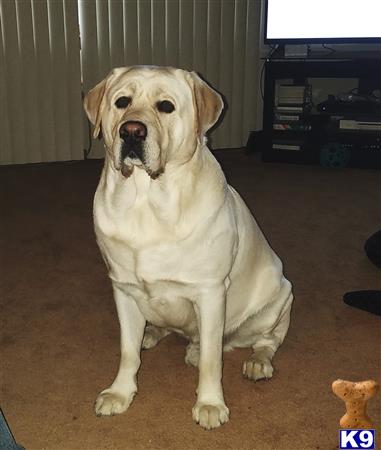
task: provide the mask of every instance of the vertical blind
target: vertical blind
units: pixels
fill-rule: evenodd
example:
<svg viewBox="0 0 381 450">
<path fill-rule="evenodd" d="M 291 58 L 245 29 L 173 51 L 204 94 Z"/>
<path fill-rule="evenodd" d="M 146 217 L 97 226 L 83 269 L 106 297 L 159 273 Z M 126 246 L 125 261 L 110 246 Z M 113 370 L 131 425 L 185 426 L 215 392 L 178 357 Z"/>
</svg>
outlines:
<svg viewBox="0 0 381 450">
<path fill-rule="evenodd" d="M 76 1 L 52 0 L 1 0 L 0 7 L 1 28 L 0 63 L 1 112 L 0 133 L 2 140 L 0 147 L 0 160 L 2 164 L 10 164 L 81 159 L 83 155 L 82 119 L 78 13 Z"/>
<path fill-rule="evenodd" d="M 82 109 L 82 92 L 87 92 L 114 67 L 139 64 L 169 65 L 197 71 L 226 97 L 227 111 L 223 122 L 212 134 L 213 148 L 239 147 L 245 145 L 249 131 L 257 127 L 259 80 L 258 76 L 260 7 L 260 0 L 0 0 L 1 39 L 0 46 L 0 133 L 2 140 L 0 147 L 0 164 L 83 159 L 83 148 L 89 145 L 86 121 Z M 105 151 L 100 143 L 94 143 L 89 156 L 102 157 Z"/>
</svg>

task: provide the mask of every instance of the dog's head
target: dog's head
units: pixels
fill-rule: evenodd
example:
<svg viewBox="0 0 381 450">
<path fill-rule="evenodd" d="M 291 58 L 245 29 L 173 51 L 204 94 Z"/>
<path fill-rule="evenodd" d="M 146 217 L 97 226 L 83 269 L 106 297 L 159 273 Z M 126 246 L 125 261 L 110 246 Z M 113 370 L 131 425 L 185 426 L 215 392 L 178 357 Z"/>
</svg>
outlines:
<svg viewBox="0 0 381 450">
<path fill-rule="evenodd" d="M 142 166 L 153 179 L 164 171 L 168 162 L 185 162 L 189 160 L 206 133 L 217 121 L 223 108 L 222 97 L 195 73 L 173 68 L 149 66 L 134 66 L 115 69 L 86 95 L 84 105 L 88 118 L 94 126 L 94 137 L 103 136 L 106 148 L 112 158 L 115 168 L 122 171 L 123 175 L 127 177 L 131 174 L 135 166 Z"/>
</svg>

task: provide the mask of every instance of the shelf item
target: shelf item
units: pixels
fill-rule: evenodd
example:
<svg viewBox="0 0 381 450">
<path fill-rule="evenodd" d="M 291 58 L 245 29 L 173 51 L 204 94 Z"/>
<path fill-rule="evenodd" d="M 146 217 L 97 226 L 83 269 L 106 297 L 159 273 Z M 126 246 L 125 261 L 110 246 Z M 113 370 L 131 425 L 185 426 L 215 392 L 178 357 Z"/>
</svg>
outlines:
<svg viewBox="0 0 381 450">
<path fill-rule="evenodd" d="M 378 120 L 371 120 L 367 121 L 355 120 L 349 120 L 343 119 L 339 120 L 339 129 L 347 130 L 351 130 L 374 131 L 380 131 L 381 133 L 381 118 Z"/>
<path fill-rule="evenodd" d="M 301 142 L 287 140 L 289 141 L 273 141 L 272 145 L 272 149 L 276 150 L 289 151 L 301 151 L 303 143 Z"/>
<path fill-rule="evenodd" d="M 274 130 L 285 131 L 310 131 L 312 127 L 310 124 L 308 124 L 296 122 L 297 123 L 275 123 L 273 124 L 273 128 Z"/>
<path fill-rule="evenodd" d="M 274 112 L 282 113 L 286 114 L 287 113 L 301 113 L 304 111 L 304 107 L 302 106 L 294 106 L 288 105 L 290 106 L 277 106 L 274 108 Z"/>
<path fill-rule="evenodd" d="M 280 85 L 278 88 L 276 103 L 277 106 L 287 106 L 300 105 L 304 105 L 305 99 L 306 86 L 290 85 Z"/>
</svg>

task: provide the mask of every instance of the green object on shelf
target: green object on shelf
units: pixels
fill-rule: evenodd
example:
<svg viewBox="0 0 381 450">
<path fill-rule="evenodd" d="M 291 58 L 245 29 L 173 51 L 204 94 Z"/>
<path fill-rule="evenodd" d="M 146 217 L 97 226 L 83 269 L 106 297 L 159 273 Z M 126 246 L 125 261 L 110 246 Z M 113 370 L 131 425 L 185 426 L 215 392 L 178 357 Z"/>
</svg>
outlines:
<svg viewBox="0 0 381 450">
<path fill-rule="evenodd" d="M 342 144 L 338 143 L 328 143 L 323 146 L 320 152 L 320 164 L 325 167 L 340 168 L 347 167 L 350 159 L 351 153 L 350 149 Z"/>
</svg>

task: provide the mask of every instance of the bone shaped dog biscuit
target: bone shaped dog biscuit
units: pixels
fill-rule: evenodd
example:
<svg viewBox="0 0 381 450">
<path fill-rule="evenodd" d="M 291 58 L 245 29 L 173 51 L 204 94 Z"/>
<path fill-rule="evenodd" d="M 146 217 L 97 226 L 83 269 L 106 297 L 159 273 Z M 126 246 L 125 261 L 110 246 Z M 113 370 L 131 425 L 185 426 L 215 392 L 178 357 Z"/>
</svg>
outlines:
<svg viewBox="0 0 381 450">
<path fill-rule="evenodd" d="M 367 401 L 377 393 L 379 386 L 377 382 L 373 380 L 369 380 L 361 382 L 352 382 L 338 379 L 332 385 L 332 389 L 335 394 L 345 402 L 346 408 L 346 413 L 340 420 L 340 425 L 342 428 L 355 429 L 367 429 L 374 428 L 374 424 L 367 414 L 366 409 Z"/>
</svg>

